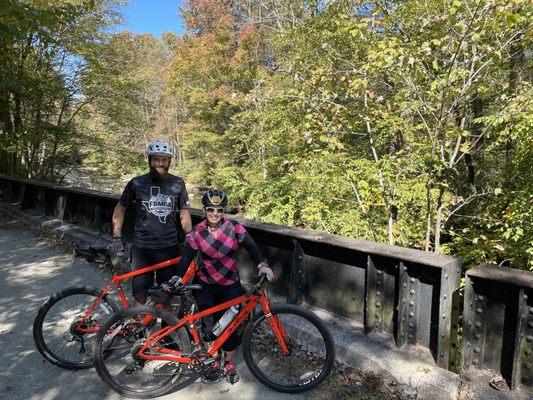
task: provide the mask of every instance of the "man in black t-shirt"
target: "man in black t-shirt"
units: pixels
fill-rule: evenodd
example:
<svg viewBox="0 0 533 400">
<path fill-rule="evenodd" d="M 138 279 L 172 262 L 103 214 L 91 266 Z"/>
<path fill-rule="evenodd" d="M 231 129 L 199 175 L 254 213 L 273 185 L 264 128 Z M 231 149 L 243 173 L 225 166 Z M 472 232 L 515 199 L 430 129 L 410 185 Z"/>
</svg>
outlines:
<svg viewBox="0 0 533 400">
<path fill-rule="evenodd" d="M 166 142 L 157 140 L 148 145 L 147 152 L 150 170 L 148 174 L 135 177 L 126 186 L 114 210 L 112 221 L 113 228 L 113 250 L 122 251 L 124 247 L 121 235 L 125 212 L 127 208 L 134 205 L 136 210 L 133 244 L 131 252 L 133 270 L 156 264 L 178 256 L 178 247 L 179 225 L 187 235 L 192 228 L 187 191 L 183 179 L 168 173 L 172 155 L 172 149 Z M 133 278 L 132 285 L 134 298 L 137 303 L 142 304 L 146 302 L 148 289 L 153 285 L 153 273 L 146 273 Z M 175 265 L 155 271 L 156 280 L 158 284 L 168 281 L 173 275 Z"/>
</svg>

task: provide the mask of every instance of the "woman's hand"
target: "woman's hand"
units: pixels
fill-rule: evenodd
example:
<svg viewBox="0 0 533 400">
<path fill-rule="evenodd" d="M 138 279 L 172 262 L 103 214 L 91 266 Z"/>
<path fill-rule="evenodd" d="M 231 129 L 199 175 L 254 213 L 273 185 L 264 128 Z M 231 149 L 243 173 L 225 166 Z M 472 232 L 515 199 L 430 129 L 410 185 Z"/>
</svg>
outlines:
<svg viewBox="0 0 533 400">
<path fill-rule="evenodd" d="M 258 265 L 258 273 L 259 275 L 264 274 L 266 275 L 268 281 L 272 281 L 274 278 L 274 274 L 272 270 L 268 265 L 268 264 L 265 260 Z"/>
</svg>

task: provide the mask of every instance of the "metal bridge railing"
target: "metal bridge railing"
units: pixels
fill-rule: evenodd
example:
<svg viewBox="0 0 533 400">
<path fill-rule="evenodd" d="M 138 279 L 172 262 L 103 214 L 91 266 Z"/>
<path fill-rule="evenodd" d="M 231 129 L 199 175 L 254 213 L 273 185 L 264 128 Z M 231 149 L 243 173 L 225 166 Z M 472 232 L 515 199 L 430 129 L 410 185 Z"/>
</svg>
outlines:
<svg viewBox="0 0 533 400">
<path fill-rule="evenodd" d="M 311 304 L 360 323 L 366 332 L 389 338 L 399 347 L 406 345 L 418 345 L 428 349 L 439 367 L 457 370 L 453 355 L 458 351 L 455 336 L 458 332 L 459 288 L 461 276 L 461 262 L 458 258 L 334 235 L 248 220 L 239 219 L 262 248 L 277 276 L 272 289 L 277 293 L 286 296 L 289 302 Z M 460 368 L 487 368 L 500 371 L 512 388 L 532 386 L 533 358 L 533 273 L 485 265 L 467 271 L 463 320 L 464 330 Z M 0 200 L 14 204 L 22 210 L 30 209 L 61 221 L 79 225 L 100 233 L 109 234 L 111 229 L 111 215 L 118 199 L 117 195 L 0 175 Z M 255 272 L 248 255 L 244 252 L 239 255 L 244 280 Z M 131 239 L 133 231 L 134 211 L 128 210 L 123 231 L 126 239 Z M 203 219 L 201 210 L 192 210 L 193 224 Z"/>
<path fill-rule="evenodd" d="M 513 389 L 523 386 L 533 388 L 533 273 L 485 264 L 471 269 L 466 273 L 462 354 L 462 369 L 466 371 L 470 368 L 499 371 Z"/>
</svg>

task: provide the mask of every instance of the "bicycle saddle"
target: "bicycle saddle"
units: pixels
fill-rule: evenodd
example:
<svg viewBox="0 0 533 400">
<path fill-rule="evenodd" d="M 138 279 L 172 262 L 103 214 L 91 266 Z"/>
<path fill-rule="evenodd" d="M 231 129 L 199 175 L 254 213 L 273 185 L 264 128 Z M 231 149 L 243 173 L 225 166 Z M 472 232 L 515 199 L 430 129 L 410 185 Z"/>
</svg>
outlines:
<svg viewBox="0 0 533 400">
<path fill-rule="evenodd" d="M 97 259 L 99 254 L 106 255 L 108 251 L 109 247 L 107 244 L 92 244 L 87 247 L 76 245 L 75 248 L 75 256 L 86 258 L 89 262 L 93 262 Z"/>
</svg>

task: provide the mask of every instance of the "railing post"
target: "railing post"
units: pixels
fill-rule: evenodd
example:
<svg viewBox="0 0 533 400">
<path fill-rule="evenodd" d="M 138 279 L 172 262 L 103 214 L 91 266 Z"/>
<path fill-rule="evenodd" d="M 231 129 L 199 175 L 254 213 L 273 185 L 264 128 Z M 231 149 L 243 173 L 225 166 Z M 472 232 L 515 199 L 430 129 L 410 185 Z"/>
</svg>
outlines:
<svg viewBox="0 0 533 400">
<path fill-rule="evenodd" d="M 437 347 L 437 364 L 442 368 L 449 369 L 451 348 L 451 319 L 453 303 L 454 291 L 458 289 L 461 272 L 461 263 L 458 261 L 447 266 L 442 270 L 440 283 L 439 304 L 439 323 Z"/>
<path fill-rule="evenodd" d="M 377 311 L 376 303 L 381 296 L 381 292 L 377 290 L 376 281 L 377 283 L 377 271 L 372 259 L 369 255 L 367 258 L 367 265 L 365 277 L 365 321 L 364 325 L 365 331 L 368 333 L 380 328 L 381 324 L 380 314 Z"/>
<path fill-rule="evenodd" d="M 522 288 L 518 294 L 518 307 L 517 334 L 515 338 L 515 345 L 512 363 L 511 385 L 511 389 L 516 389 L 521 384 L 532 387 L 533 385 L 533 299 L 531 298 L 533 291 Z"/>
<path fill-rule="evenodd" d="M 396 289 L 398 261 L 392 258 L 369 255 L 367 258 L 366 278 L 365 311 L 365 330 L 367 333 L 374 332 L 382 332 L 393 337 L 395 330 L 397 310 L 397 296 Z"/>
<path fill-rule="evenodd" d="M 408 295 L 408 283 L 407 266 L 402 262 L 400 262 L 398 273 L 398 310 L 396 324 L 397 327 L 396 332 L 396 343 L 398 347 L 400 347 L 407 343 L 408 329 L 409 324 L 408 319 L 409 306 Z"/>
<path fill-rule="evenodd" d="M 512 390 L 523 386 L 529 389 L 533 388 L 533 298 L 533 277 L 530 272 L 510 269 L 487 264 L 469 270 L 466 275 L 462 361 L 461 365 L 463 372 L 471 367 L 481 369 L 498 370 L 505 379 Z"/>
<path fill-rule="evenodd" d="M 290 279 L 289 290 L 288 295 L 287 302 L 291 304 L 301 304 L 304 296 L 304 292 L 305 274 L 303 266 L 304 260 L 304 253 L 301 247 L 296 239 L 292 240 L 294 247 L 292 257 Z"/>
</svg>

